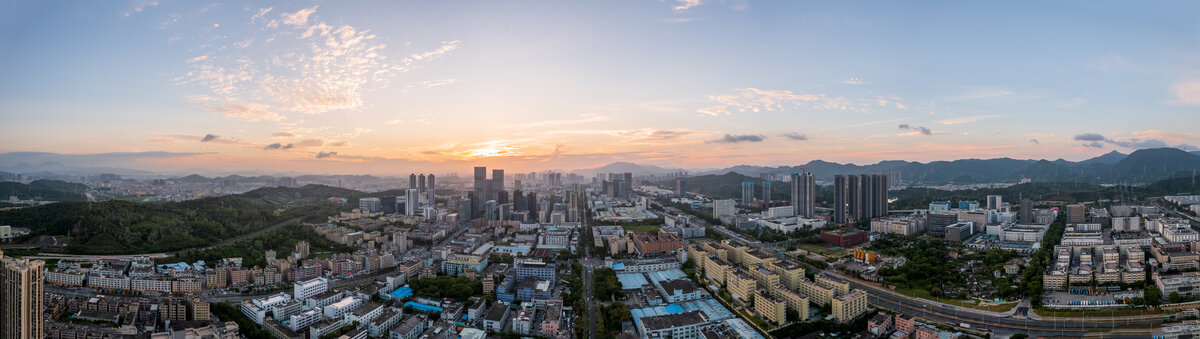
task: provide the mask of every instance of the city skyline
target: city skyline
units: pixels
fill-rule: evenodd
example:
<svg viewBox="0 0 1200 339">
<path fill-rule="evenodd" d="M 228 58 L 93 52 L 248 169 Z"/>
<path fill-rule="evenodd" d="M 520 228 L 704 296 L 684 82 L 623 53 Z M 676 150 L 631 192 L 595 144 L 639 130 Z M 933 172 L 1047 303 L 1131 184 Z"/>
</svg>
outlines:
<svg viewBox="0 0 1200 339">
<path fill-rule="evenodd" d="M 303 173 L 373 173 L 446 172 L 481 165 L 515 171 L 587 169 L 619 161 L 673 168 L 706 169 L 740 165 L 797 165 L 813 160 L 863 164 L 887 160 L 937 161 L 970 158 L 1064 159 L 1078 161 L 1115 150 L 1125 153 L 1149 147 L 1175 147 L 1194 152 L 1200 138 L 1193 130 L 1200 98 L 1200 53 L 1195 4 L 1183 2 L 1158 7 L 1082 2 L 1032 6 L 980 4 L 849 4 L 674 1 L 629 3 L 474 4 L 463 9 L 444 4 L 358 3 L 221 4 L 138 1 L 59 6 L 39 3 L 16 4 L 4 16 L 3 42 L 13 51 L 0 56 L 0 152 L 47 152 L 71 154 L 126 152 L 122 167 L 162 171 L 273 171 L 280 168 Z"/>
</svg>

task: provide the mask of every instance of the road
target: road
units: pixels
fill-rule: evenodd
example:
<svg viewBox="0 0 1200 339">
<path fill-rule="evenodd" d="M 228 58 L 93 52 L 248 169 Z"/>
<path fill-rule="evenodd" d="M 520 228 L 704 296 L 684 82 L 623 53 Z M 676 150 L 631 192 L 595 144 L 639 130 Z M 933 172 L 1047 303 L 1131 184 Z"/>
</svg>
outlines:
<svg viewBox="0 0 1200 339">
<path fill-rule="evenodd" d="M 1161 315 L 1114 317 L 1062 318 L 1046 318 L 1015 311 L 1019 308 L 1029 309 L 1026 300 L 1019 306 L 1008 312 L 992 312 L 954 306 L 933 301 L 906 296 L 875 285 L 863 282 L 837 272 L 825 272 L 839 279 L 848 282 L 855 288 L 866 291 L 871 304 L 923 318 L 930 319 L 949 324 L 968 323 L 975 329 L 987 329 L 998 333 L 1026 333 L 1032 336 L 1081 336 L 1094 331 L 1107 331 L 1123 327 L 1143 326 L 1162 323 L 1169 316 Z M 1133 337 L 1143 337 L 1151 333 L 1146 328 L 1145 333 L 1136 333 Z"/>
</svg>

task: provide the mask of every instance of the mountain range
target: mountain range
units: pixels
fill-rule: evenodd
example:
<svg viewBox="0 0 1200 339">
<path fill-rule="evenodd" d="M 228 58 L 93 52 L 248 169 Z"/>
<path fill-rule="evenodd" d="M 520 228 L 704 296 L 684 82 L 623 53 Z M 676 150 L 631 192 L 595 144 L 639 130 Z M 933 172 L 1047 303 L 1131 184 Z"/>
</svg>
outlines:
<svg viewBox="0 0 1200 339">
<path fill-rule="evenodd" d="M 770 167 L 765 166 L 741 165 L 721 169 L 689 173 L 695 175 L 721 175 L 731 172 L 756 178 L 763 174 L 785 175 L 792 173 L 808 172 L 814 174 L 818 180 L 832 180 L 835 175 L 874 173 L 897 174 L 902 182 L 924 184 L 1016 182 L 1025 179 L 1041 182 L 1134 183 L 1149 183 L 1164 179 L 1182 176 L 1191 176 L 1200 171 L 1200 151 L 1189 152 L 1174 148 L 1139 149 L 1127 155 L 1115 151 L 1090 159 L 1074 162 L 1061 159 L 1053 160 L 1024 160 L 1008 158 L 980 159 L 965 159 L 950 161 L 937 161 L 926 163 L 892 160 L 867 165 L 843 164 L 819 160 L 814 160 L 802 165 Z M 664 168 L 624 163 L 616 163 L 587 171 L 604 173 L 611 169 L 623 169 L 638 175 L 656 175 L 664 173 Z"/>
</svg>

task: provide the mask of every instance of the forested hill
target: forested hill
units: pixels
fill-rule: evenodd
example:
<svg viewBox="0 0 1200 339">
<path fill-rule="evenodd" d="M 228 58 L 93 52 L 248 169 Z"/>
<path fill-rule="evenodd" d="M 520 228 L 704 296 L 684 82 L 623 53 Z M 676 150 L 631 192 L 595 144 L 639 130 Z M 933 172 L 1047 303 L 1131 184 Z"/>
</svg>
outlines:
<svg viewBox="0 0 1200 339">
<path fill-rule="evenodd" d="M 300 188 L 282 188 L 260 189 L 243 194 L 166 203 L 138 203 L 114 200 L 96 203 L 78 202 L 63 202 L 0 212 L 0 224 L 31 228 L 33 235 L 70 235 L 68 251 L 81 254 L 150 253 L 174 251 L 186 248 L 206 246 L 294 218 L 318 220 L 347 208 L 345 205 L 323 202 L 325 198 L 347 194 L 361 194 L 351 190 L 331 189 L 327 186 L 310 185 Z M 283 210 L 288 200 L 296 204 Z M 300 197 L 293 200 L 284 199 L 280 197 Z"/>
<path fill-rule="evenodd" d="M 0 182 L 0 199 L 7 199 L 12 196 L 16 196 L 18 199 L 27 200 L 32 199 L 50 201 L 86 201 L 87 185 L 75 183 L 70 183 L 54 180 L 37 180 L 27 184 L 16 182 Z"/>
</svg>

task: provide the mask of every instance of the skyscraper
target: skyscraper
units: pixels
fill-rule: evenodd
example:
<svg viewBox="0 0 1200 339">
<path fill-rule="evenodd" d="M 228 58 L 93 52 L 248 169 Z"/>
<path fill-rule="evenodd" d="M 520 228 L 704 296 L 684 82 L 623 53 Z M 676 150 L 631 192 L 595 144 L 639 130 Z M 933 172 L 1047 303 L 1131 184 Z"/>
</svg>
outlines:
<svg viewBox="0 0 1200 339">
<path fill-rule="evenodd" d="M 43 338 L 45 330 L 42 313 L 44 308 L 44 262 L 39 260 L 32 261 L 2 256 L 4 252 L 0 252 L 0 316 L 0 339 L 35 338 Z"/>
<path fill-rule="evenodd" d="M 813 218 L 815 213 L 815 179 L 812 173 L 804 173 L 800 174 L 791 174 L 791 203 L 793 207 L 794 215 L 806 218 Z"/>
<path fill-rule="evenodd" d="M 623 179 L 624 183 L 622 187 L 623 189 L 622 195 L 627 198 L 631 197 L 632 193 L 633 182 L 633 178 L 632 173 L 626 171 L 623 175 Z"/>
<path fill-rule="evenodd" d="M 409 181 L 409 187 L 407 188 L 417 188 L 417 179 L 416 174 L 410 174 Z"/>
<path fill-rule="evenodd" d="M 681 197 L 683 197 L 686 193 L 686 181 L 683 179 L 677 179 L 677 187 L 675 192 L 676 196 Z"/>
<path fill-rule="evenodd" d="M 493 169 L 492 172 L 492 183 L 491 194 L 489 197 L 490 200 L 497 200 L 499 192 L 504 190 L 504 184 L 505 178 L 503 169 Z"/>
<path fill-rule="evenodd" d="M 475 196 L 471 198 L 472 204 L 471 208 L 473 212 L 478 211 L 482 208 L 482 200 L 486 200 L 487 196 L 486 167 L 478 166 L 474 168 L 474 184 L 473 189 Z"/>
<path fill-rule="evenodd" d="M 423 193 L 426 189 L 426 179 L 425 174 L 420 174 L 418 177 L 417 185 L 417 189 L 421 192 Z"/>
<path fill-rule="evenodd" d="M 435 174 L 430 174 L 427 176 L 428 184 L 428 190 L 432 192 L 436 190 Z"/>
<path fill-rule="evenodd" d="M 743 205 L 748 205 L 754 201 L 754 183 L 748 181 L 746 182 L 742 182 L 742 201 Z"/>
</svg>

